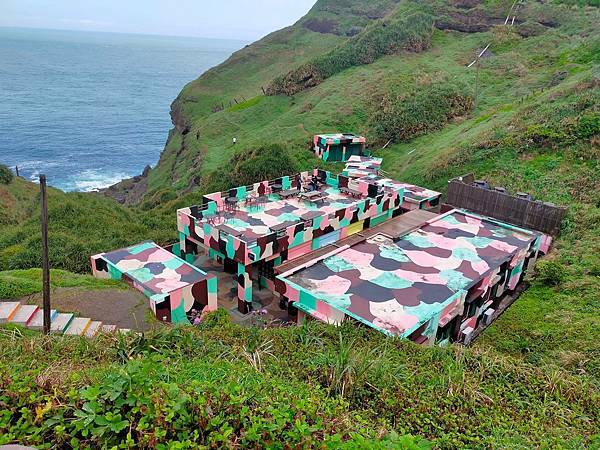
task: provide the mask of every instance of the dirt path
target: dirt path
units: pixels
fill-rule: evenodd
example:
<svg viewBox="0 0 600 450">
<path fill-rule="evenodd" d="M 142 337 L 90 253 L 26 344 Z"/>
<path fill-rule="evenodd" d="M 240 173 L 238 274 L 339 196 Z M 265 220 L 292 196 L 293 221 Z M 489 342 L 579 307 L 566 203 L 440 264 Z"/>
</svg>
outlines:
<svg viewBox="0 0 600 450">
<path fill-rule="evenodd" d="M 51 298 L 52 309 L 62 312 L 74 313 L 79 316 L 86 317 L 122 328 L 127 328 L 139 331 L 146 331 L 150 327 L 145 318 L 149 310 L 147 298 L 136 291 L 129 289 L 124 290 L 116 289 L 83 290 L 75 288 L 58 288 L 52 291 Z M 34 294 L 20 299 L 21 303 L 42 305 L 42 294 Z"/>
</svg>

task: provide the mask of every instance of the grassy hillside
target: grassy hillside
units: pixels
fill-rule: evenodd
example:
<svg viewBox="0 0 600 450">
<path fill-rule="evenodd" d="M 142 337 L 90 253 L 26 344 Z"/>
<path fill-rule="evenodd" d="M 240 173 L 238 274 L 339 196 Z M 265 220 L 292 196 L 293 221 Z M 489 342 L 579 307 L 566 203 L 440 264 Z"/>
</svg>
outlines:
<svg viewBox="0 0 600 450">
<path fill-rule="evenodd" d="M 150 239 L 167 244 L 177 239 L 176 223 L 174 214 L 163 216 L 158 213 L 148 213 L 126 208 L 111 200 L 95 194 L 67 193 L 50 188 L 48 192 L 49 210 L 49 227 L 50 263 L 53 268 L 82 273 L 89 272 L 89 259 L 91 255 Z M 8 185 L 0 184 L 0 200 L 3 212 L 0 224 L 0 270 L 36 268 L 41 266 L 41 251 L 39 186 L 20 178 L 15 177 Z"/>
<path fill-rule="evenodd" d="M 353 40 L 367 39 L 370 28 L 383 26 L 391 17 L 402 18 L 402 11 L 408 8 L 407 2 L 381 2 L 378 13 L 362 14 L 361 32 L 353 37 L 338 34 L 338 26 L 318 32 L 305 28 L 306 22 L 321 16 L 340 24 L 359 20 L 349 12 L 360 9 L 361 2 L 318 2 L 311 14 L 295 25 L 241 50 L 223 65 L 208 72 L 185 88 L 173 105 L 174 127 L 158 167 L 149 173 L 147 198 L 176 197 L 176 192 L 206 189 L 207 180 L 223 161 L 237 153 L 271 143 L 282 143 L 305 164 L 305 150 L 312 135 L 322 132 L 353 131 L 367 135 L 371 143 L 382 145 L 389 141 L 405 141 L 462 117 L 472 109 L 466 98 L 474 99 L 476 70 L 465 66 L 474 59 L 475 53 L 491 43 L 490 52 L 481 60 L 480 93 L 473 118 L 489 114 L 507 103 L 515 102 L 537 90 L 561 84 L 581 70 L 590 70 L 590 56 L 597 53 L 597 32 L 598 10 L 546 3 L 526 2 L 517 12 L 516 24 L 512 27 L 501 26 L 513 2 L 509 1 L 479 2 L 426 2 L 437 26 L 427 50 L 408 52 L 400 48 L 393 50 L 391 55 L 375 58 L 373 63 L 354 66 L 324 79 L 314 88 L 302 90 L 292 96 L 264 96 L 260 87 L 266 88 L 273 80 L 308 63 L 312 65 L 326 54 L 343 51 L 344 60 L 363 54 L 362 47 L 349 46 Z M 402 111 L 423 110 L 423 114 L 411 116 L 416 123 L 399 132 L 395 127 L 403 122 Z M 465 102 L 438 102 L 439 90 L 449 88 Z M 454 31 L 466 27 L 462 22 L 475 24 L 469 30 L 485 30 L 468 33 Z M 585 51 L 589 54 L 587 60 L 579 58 Z M 382 116 L 388 117 L 386 126 L 382 126 Z M 232 137 L 237 137 L 238 145 L 232 146 Z M 240 102 L 228 105 L 234 97 Z"/>
<path fill-rule="evenodd" d="M 42 273 L 41 269 L 29 269 L 23 270 L 0 271 L 0 300 L 7 299 L 18 299 L 36 293 L 42 292 Z M 105 289 L 112 288 L 124 288 L 124 284 L 113 280 L 102 280 L 94 278 L 90 275 L 74 274 L 70 272 L 61 270 L 50 270 L 51 289 L 60 288 L 79 288 L 83 290 Z"/>
<path fill-rule="evenodd" d="M 155 448 L 166 441 L 177 448 L 232 448 L 282 448 L 284 442 L 295 448 L 430 448 L 421 438 L 429 439 L 437 448 L 581 448 L 594 444 L 600 397 L 586 381 L 560 371 L 548 371 L 500 355 L 490 350 L 451 348 L 428 349 L 400 340 L 391 340 L 374 331 L 350 326 L 337 329 L 312 322 L 303 327 L 265 330 L 244 328 L 230 324 L 224 311 L 210 318 L 200 329 L 176 329 L 140 337 L 105 337 L 92 341 L 79 338 L 46 338 L 18 331 L 0 330 L 0 444 L 18 440 L 30 445 L 91 447 L 135 444 Z M 419 438 L 402 437 L 410 434 Z"/>
<path fill-rule="evenodd" d="M 600 239 L 600 49 L 598 0 L 522 3 L 516 8 L 514 26 L 502 26 L 513 1 L 460 0 L 419 2 L 435 18 L 428 49 L 383 51 L 373 62 L 339 70 L 292 95 L 264 96 L 262 91 L 275 79 L 356 42 L 409 6 L 409 1 L 320 0 L 303 20 L 237 52 L 230 60 L 187 85 L 173 105 L 174 128 L 159 164 L 148 176 L 148 191 L 137 208 L 126 208 L 98 195 L 50 193 L 53 267 L 79 272 L 88 271 L 88 255 L 151 238 L 165 244 L 176 237 L 174 209 L 198 202 L 202 193 L 317 165 L 339 169 L 312 158 L 306 144 L 316 132 L 353 131 L 367 135 L 378 155 L 384 157 L 384 169 L 396 178 L 444 191 L 449 178 L 471 171 L 497 185 L 570 207 L 561 235 L 522 297 L 470 348 L 422 348 L 363 329 L 317 325 L 288 329 L 237 328 L 218 314 L 198 330 L 168 330 L 147 336 L 86 341 L 70 338 L 44 338 L 19 331 L 0 330 L 0 444 L 17 440 L 34 445 L 78 446 L 140 442 L 151 448 L 167 440 L 186 448 L 201 445 L 216 447 L 274 447 L 284 441 L 300 448 L 312 446 L 359 448 L 429 448 L 423 437 L 439 448 L 597 448 L 600 401 Z M 38 187 L 17 178 L 7 185 L 0 184 L 0 270 L 39 267 Z M 35 288 L 36 272 L 0 272 L 0 287 L 10 282 L 11 292 Z M 475 99 L 476 67 L 466 67 L 487 44 L 489 49 L 480 62 L 478 95 Z M 88 280 L 60 272 L 66 283 L 84 283 Z"/>
<path fill-rule="evenodd" d="M 598 294 L 600 287 L 600 150 L 598 138 L 600 127 L 599 103 L 600 97 L 599 81 L 590 71 L 584 70 L 576 73 L 570 81 L 537 93 L 526 100 L 507 104 L 488 114 L 447 127 L 440 132 L 429 134 L 406 144 L 397 145 L 378 153 L 384 158 L 384 168 L 399 177 L 444 190 L 448 179 L 471 171 L 486 178 L 495 185 L 504 186 L 514 192 L 530 192 L 537 198 L 570 206 L 562 232 L 550 256 L 539 265 L 537 277 L 528 291 L 483 336 L 476 346 L 493 347 L 534 364 L 557 365 L 600 382 L 600 345 L 598 339 L 600 298 Z"/>
</svg>

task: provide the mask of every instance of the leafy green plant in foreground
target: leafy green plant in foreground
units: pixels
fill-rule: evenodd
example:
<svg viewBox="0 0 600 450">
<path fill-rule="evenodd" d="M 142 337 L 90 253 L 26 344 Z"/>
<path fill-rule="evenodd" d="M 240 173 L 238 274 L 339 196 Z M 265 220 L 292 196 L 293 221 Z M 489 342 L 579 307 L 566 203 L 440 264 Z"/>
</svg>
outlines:
<svg viewBox="0 0 600 450">
<path fill-rule="evenodd" d="M 38 446 L 126 446 L 135 442 L 139 447 L 158 448 L 165 442 L 187 448 L 200 446 L 219 447 L 281 448 L 283 442 L 299 447 L 354 448 L 430 448 L 422 439 L 401 436 L 421 436 L 441 448 L 504 446 L 556 446 L 579 447 L 591 442 L 600 404 L 599 391 L 583 381 L 561 371 L 540 369 L 494 353 L 461 348 L 427 349 L 399 340 L 391 340 L 373 331 L 349 326 L 338 328 L 316 323 L 299 327 L 271 329 L 247 329 L 230 323 L 225 310 L 210 315 L 199 328 L 162 328 L 144 335 L 102 336 L 93 340 L 69 337 L 45 337 L 15 328 L 0 330 L 0 443 L 18 442 Z M 260 367 L 245 355 L 260 351 L 266 344 L 270 350 L 261 354 Z"/>
</svg>

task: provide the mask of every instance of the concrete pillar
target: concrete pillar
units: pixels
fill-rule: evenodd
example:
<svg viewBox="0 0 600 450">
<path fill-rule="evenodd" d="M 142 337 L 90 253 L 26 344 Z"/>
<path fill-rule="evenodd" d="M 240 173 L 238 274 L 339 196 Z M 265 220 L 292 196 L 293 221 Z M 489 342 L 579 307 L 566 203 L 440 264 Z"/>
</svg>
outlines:
<svg viewBox="0 0 600 450">
<path fill-rule="evenodd" d="M 249 274 L 250 266 L 245 266 L 238 262 L 238 311 L 244 314 L 246 314 L 252 311 L 252 281 Z"/>
</svg>

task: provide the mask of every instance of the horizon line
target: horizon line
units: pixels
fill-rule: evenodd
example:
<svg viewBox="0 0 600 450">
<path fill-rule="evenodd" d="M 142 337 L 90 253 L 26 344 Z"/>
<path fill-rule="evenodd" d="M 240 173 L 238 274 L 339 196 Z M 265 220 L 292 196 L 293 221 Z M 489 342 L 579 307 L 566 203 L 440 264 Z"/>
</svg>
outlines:
<svg viewBox="0 0 600 450">
<path fill-rule="evenodd" d="M 0 25 L 0 29 L 36 30 L 41 31 L 59 31 L 70 32 L 91 33 L 112 34 L 119 35 L 138 36 L 155 37 L 178 38 L 203 39 L 207 39 L 221 41 L 227 41 L 242 42 L 248 44 L 261 39 L 271 33 L 270 32 L 261 37 L 252 40 L 240 38 L 234 38 L 212 37 L 195 35 L 152 33 L 122 32 L 124 31 L 87 30 L 68 28 L 37 27 L 5 25 Z"/>
</svg>

